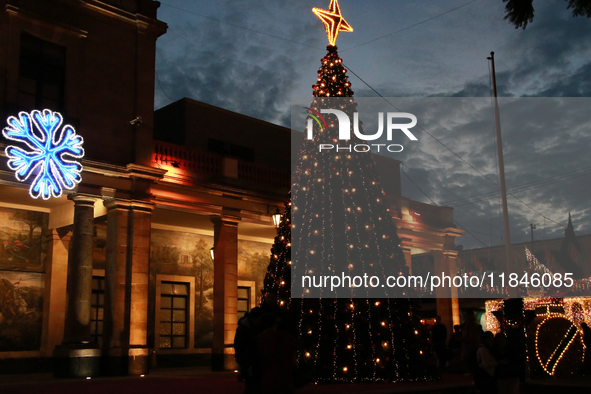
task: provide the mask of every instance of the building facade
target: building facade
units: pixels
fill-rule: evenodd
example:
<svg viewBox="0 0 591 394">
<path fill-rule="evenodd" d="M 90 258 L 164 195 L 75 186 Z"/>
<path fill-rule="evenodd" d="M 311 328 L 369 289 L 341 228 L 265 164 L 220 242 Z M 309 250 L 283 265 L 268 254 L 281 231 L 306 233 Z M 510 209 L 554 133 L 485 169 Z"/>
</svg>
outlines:
<svg viewBox="0 0 591 394">
<path fill-rule="evenodd" d="M 253 277 L 251 260 L 256 260 L 259 270 L 274 233 L 271 216 L 282 204 L 289 186 L 289 169 L 283 172 L 256 162 L 254 156 L 244 161 L 231 152 L 224 154 L 153 142 L 155 42 L 167 26 L 156 18 L 158 2 L 146 0 L 106 1 L 64 1 L 38 2 L 32 1 L 3 1 L 0 22 L 3 77 L 0 88 L 2 114 L 6 118 L 45 109 L 58 113 L 84 138 L 81 181 L 72 192 L 46 199 L 32 198 L 30 190 L 35 175 L 19 183 L 4 156 L 0 167 L 0 206 L 3 248 L 0 255 L 0 278 L 2 282 L 0 325 L 0 355 L 7 365 L 34 358 L 60 360 L 62 373 L 87 376 L 96 374 L 101 363 L 109 369 L 108 373 L 145 374 L 156 355 L 197 353 L 205 346 L 219 367 L 230 366 L 233 338 L 239 309 L 255 304 L 257 290 Z M 2 137 L 2 149 L 16 143 Z M 214 261 L 210 258 L 210 249 L 215 246 Z M 268 124 L 258 125 L 262 129 L 274 127 Z"/>
<path fill-rule="evenodd" d="M 290 130 L 186 98 L 154 112 L 155 40 L 166 31 L 166 24 L 157 19 L 158 2 L 147 0 L 60 0 L 48 1 L 6 0 L 0 2 L 0 107 L 4 118 L 24 119 L 18 113 L 58 113 L 84 140 L 79 183 L 70 191 L 46 199 L 31 191 L 42 168 L 37 168 L 27 180 L 17 181 L 4 148 L 13 145 L 25 150 L 26 145 L 0 136 L 0 362 L 5 373 L 31 371 L 31 365 L 56 366 L 56 373 L 71 376 L 92 376 L 98 374 L 146 374 L 150 366 L 206 360 L 216 369 L 234 368 L 233 339 L 239 317 L 257 303 L 269 258 L 269 251 L 276 232 L 270 216 L 283 206 L 290 184 Z M 401 197 L 399 163 L 391 160 L 382 176 L 410 270 L 411 255 L 433 253 L 440 268 L 453 272 L 455 264 L 454 238 L 462 234 L 453 224 L 452 209 L 429 206 Z M 448 325 L 459 319 L 454 294 L 438 294 L 437 309 Z"/>
</svg>

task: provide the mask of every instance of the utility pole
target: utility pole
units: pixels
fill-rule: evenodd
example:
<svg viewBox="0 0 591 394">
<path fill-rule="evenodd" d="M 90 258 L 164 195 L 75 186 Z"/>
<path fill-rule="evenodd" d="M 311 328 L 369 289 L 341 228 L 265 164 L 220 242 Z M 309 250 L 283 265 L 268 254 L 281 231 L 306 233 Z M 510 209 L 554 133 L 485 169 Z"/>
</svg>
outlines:
<svg viewBox="0 0 591 394">
<path fill-rule="evenodd" d="M 497 98 L 497 92 L 495 68 L 494 57 L 494 51 L 489 54 L 492 55 L 486 59 L 491 60 L 492 68 L 492 80 L 494 100 L 494 111 L 496 135 L 497 151 L 499 171 L 500 187 L 502 202 L 503 219 L 506 255 L 506 265 L 507 275 L 516 271 L 512 256 L 511 255 L 511 243 L 507 202 L 503 155 L 501 134 L 500 115 Z M 516 295 L 516 289 L 509 287 L 509 294 L 510 298 L 514 298 Z"/>
<path fill-rule="evenodd" d="M 536 225 L 532 224 L 530 224 L 531 236 L 531 251 L 533 255 L 534 253 L 534 234 L 533 230 L 536 229 Z"/>
</svg>

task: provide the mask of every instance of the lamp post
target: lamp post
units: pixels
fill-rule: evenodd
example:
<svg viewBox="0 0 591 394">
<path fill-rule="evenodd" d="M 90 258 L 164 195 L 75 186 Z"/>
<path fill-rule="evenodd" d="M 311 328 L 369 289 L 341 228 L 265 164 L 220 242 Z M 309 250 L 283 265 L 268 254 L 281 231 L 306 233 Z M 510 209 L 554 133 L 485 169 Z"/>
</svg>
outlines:
<svg viewBox="0 0 591 394">
<path fill-rule="evenodd" d="M 275 213 L 272 216 L 273 222 L 276 228 L 278 228 L 281 222 L 281 213 L 278 208 L 277 208 Z"/>
<path fill-rule="evenodd" d="M 490 52 L 491 56 L 486 59 L 491 61 L 492 68 L 491 72 L 492 76 L 492 80 L 494 100 L 494 113 L 497 148 L 497 156 L 499 171 L 500 189 L 502 204 L 506 259 L 506 265 L 507 275 L 517 271 L 515 262 L 511 255 L 511 244 L 510 231 L 505 180 L 504 161 L 503 157 L 501 132 L 499 106 L 498 105 L 495 67 L 494 58 L 494 52 Z M 513 287 L 509 287 L 509 298 L 516 298 L 516 291 Z"/>
</svg>

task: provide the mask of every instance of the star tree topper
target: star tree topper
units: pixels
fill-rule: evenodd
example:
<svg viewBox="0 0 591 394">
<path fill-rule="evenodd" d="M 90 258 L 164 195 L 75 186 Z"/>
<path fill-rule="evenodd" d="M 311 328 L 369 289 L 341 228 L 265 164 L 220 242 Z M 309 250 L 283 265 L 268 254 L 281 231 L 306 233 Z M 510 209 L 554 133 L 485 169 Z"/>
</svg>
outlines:
<svg viewBox="0 0 591 394">
<path fill-rule="evenodd" d="M 319 17 L 324 24 L 328 37 L 330 45 L 335 46 L 337 37 L 340 31 L 348 32 L 352 32 L 353 28 L 348 24 L 342 16 L 338 2 L 338 0 L 331 0 L 329 10 L 324 10 L 316 8 L 313 8 L 313 12 Z"/>
</svg>

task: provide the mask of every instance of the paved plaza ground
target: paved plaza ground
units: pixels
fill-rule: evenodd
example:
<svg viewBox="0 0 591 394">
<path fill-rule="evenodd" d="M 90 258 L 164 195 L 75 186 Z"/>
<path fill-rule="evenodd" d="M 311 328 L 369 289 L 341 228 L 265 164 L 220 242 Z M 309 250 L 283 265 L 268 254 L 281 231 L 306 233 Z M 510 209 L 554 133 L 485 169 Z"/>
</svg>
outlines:
<svg viewBox="0 0 591 394">
<path fill-rule="evenodd" d="M 204 368 L 160 368 L 145 377 L 114 377 L 94 378 L 89 380 L 67 379 L 55 379 L 49 374 L 0 375 L 0 394 L 109 394 L 199 393 L 226 394 L 239 394 L 243 392 L 243 383 L 239 382 L 235 373 L 229 372 L 212 372 Z M 369 393 L 373 394 L 406 393 L 451 394 L 470 394 L 475 392 L 471 377 L 466 375 L 444 374 L 440 380 L 432 382 L 336 384 L 309 385 L 296 391 L 297 394 L 356 394 Z M 591 378 L 574 378 L 572 379 L 549 379 L 532 381 L 522 387 L 522 393 L 542 394 L 547 393 L 555 394 L 559 391 L 564 392 L 568 389 L 568 394 L 585 393 L 591 392 Z"/>
</svg>

